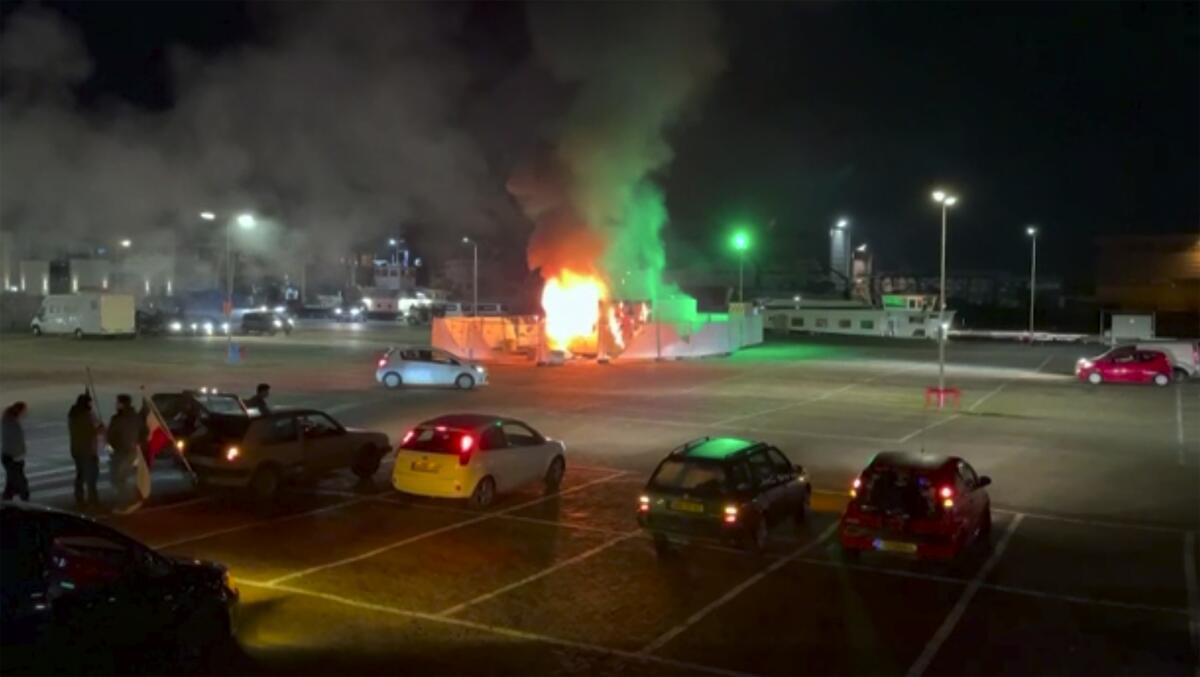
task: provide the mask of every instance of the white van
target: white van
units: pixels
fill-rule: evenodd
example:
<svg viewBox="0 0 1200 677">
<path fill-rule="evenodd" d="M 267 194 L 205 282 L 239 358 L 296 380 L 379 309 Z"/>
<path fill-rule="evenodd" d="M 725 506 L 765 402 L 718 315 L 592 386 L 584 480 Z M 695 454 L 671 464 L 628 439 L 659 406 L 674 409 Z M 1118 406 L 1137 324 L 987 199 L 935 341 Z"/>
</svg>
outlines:
<svg viewBox="0 0 1200 677">
<path fill-rule="evenodd" d="M 44 298 L 40 308 L 31 322 L 31 329 L 34 335 L 69 334 L 79 338 L 86 336 L 132 336 L 136 335 L 135 312 L 135 303 L 133 295 L 93 293 L 50 295 Z"/>
<path fill-rule="evenodd" d="M 1197 376 L 1200 371 L 1200 341 L 1191 341 L 1183 340 L 1177 341 L 1165 340 L 1137 342 L 1136 347 L 1140 350 L 1153 350 L 1165 353 L 1172 365 L 1175 380 L 1180 381 Z"/>
</svg>

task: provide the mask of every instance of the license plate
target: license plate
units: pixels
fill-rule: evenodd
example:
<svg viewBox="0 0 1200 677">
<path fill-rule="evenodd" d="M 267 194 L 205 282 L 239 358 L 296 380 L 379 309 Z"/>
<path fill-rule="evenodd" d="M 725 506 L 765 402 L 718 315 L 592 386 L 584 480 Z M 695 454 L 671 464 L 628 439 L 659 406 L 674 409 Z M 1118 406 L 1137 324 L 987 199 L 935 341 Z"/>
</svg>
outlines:
<svg viewBox="0 0 1200 677">
<path fill-rule="evenodd" d="M 704 504 L 696 502 L 681 500 L 673 500 L 670 504 L 671 509 L 682 512 L 697 513 L 704 513 Z"/>
<path fill-rule="evenodd" d="M 876 539 L 873 544 L 875 549 L 881 551 L 902 553 L 909 554 L 915 554 L 917 551 L 917 544 L 914 543 Z"/>
<path fill-rule="evenodd" d="M 411 467 L 414 472 L 437 473 L 441 465 L 427 461 L 420 460 L 412 462 Z"/>
</svg>

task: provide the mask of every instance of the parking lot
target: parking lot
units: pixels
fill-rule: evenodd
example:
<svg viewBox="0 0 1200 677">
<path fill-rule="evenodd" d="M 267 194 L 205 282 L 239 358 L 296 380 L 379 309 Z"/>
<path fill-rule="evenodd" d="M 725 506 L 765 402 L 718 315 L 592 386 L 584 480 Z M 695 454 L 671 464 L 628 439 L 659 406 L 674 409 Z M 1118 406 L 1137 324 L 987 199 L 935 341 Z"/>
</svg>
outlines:
<svg viewBox="0 0 1200 677">
<path fill-rule="evenodd" d="M 932 345 L 918 343 L 816 340 L 771 343 L 726 359 L 686 362 L 493 368 L 493 386 L 474 392 L 427 390 L 383 391 L 370 383 L 371 340 L 306 361 L 306 344 L 252 343 L 246 365 L 195 369 L 214 384 L 248 392 L 254 380 L 271 380 L 279 403 L 324 407 L 350 424 L 385 430 L 394 440 L 410 425 L 441 412 L 478 411 L 515 416 L 567 443 L 569 472 L 559 495 L 513 494 L 482 513 L 452 502 L 405 498 L 388 486 L 389 460 L 372 483 L 358 484 L 349 474 L 291 491 L 269 510 L 230 497 L 199 495 L 164 471 L 156 479 L 152 506 L 130 516 L 105 518 L 136 537 L 173 553 L 225 562 L 242 589 L 238 656 L 230 660 L 230 672 L 338 673 L 929 674 L 1197 674 L 1200 621 L 1196 540 L 1200 511 L 1200 384 L 1093 388 L 1069 377 L 1075 359 L 1097 348 L 952 344 L 948 375 L 962 399 L 944 413 L 925 407 L 924 389 L 937 380 Z M 770 440 L 807 469 L 817 490 L 808 526 L 778 528 L 761 558 L 708 544 L 689 548 L 678 559 L 659 561 L 650 542 L 635 530 L 634 509 L 644 478 L 669 448 L 705 433 Z M 832 533 L 851 479 L 882 448 L 960 454 L 995 482 L 989 489 L 996 517 L 990 543 L 953 565 L 932 565 L 885 557 L 845 561 Z M 54 412 L 33 420 L 33 456 L 46 474 L 34 483 L 50 503 L 67 504 L 54 446 Z M 31 399 L 48 409 L 58 387 L 15 378 Z M 137 387 L 114 382 L 105 374 L 101 391 Z M 18 350 L 53 351 L 66 344 L 46 343 Z M 168 383 L 170 374 L 149 374 L 151 383 Z"/>
</svg>

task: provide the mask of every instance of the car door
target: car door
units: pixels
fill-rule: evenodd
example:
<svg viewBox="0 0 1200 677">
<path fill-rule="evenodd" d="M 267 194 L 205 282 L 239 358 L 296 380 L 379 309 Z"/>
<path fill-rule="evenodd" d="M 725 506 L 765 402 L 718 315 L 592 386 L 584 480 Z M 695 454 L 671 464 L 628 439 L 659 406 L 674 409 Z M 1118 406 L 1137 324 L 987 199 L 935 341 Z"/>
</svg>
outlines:
<svg viewBox="0 0 1200 677">
<path fill-rule="evenodd" d="M 1165 372 L 1170 373 L 1169 368 L 1162 364 L 1159 353 L 1151 351 L 1139 351 L 1137 354 L 1136 365 L 1136 380 L 1139 382 L 1150 382 L 1157 374 Z"/>
<path fill-rule="evenodd" d="M 273 461 L 286 467 L 301 466 L 306 464 L 304 448 L 299 436 L 299 430 L 296 414 L 276 414 L 253 422 L 251 432 L 255 441 L 256 462 Z"/>
<path fill-rule="evenodd" d="M 796 469 L 787 457 L 777 448 L 771 447 L 767 449 L 767 453 L 776 471 L 775 477 L 779 488 L 778 495 L 774 498 L 781 504 L 777 507 L 783 515 L 792 515 L 799 509 L 803 502 L 803 489 L 799 482 L 795 481 L 797 474 Z"/>
<path fill-rule="evenodd" d="M 522 423 L 508 421 L 503 424 L 503 429 L 510 448 L 513 450 L 514 466 L 522 485 L 538 481 L 543 477 L 553 453 L 557 451 L 557 445 L 553 445 L 541 435 Z"/>
<path fill-rule="evenodd" d="M 479 432 L 479 439 L 480 459 L 484 466 L 484 474 L 491 475 L 499 491 L 508 491 L 520 485 L 520 478 L 519 459 L 515 449 L 511 448 L 502 428 L 495 425 L 489 425 Z"/>
<path fill-rule="evenodd" d="M 986 504 L 986 494 L 979 485 L 978 475 L 970 465 L 964 461 L 958 461 L 956 472 L 956 501 L 954 509 L 961 528 L 966 529 L 968 533 L 973 533 L 980 525 Z"/>
<path fill-rule="evenodd" d="M 761 449 L 747 455 L 747 461 L 753 478 L 758 487 L 756 505 L 772 524 L 778 521 L 783 512 L 781 496 L 782 491 L 778 477 L 778 471 L 765 449 Z"/>
<path fill-rule="evenodd" d="M 405 382 L 421 385 L 427 385 L 433 382 L 433 360 L 432 351 L 428 350 L 405 351 L 407 363 L 405 369 Z"/>
<path fill-rule="evenodd" d="M 339 424 L 325 414 L 316 411 L 300 415 L 296 419 L 303 451 L 303 461 L 306 471 L 310 473 L 322 473 L 348 466 L 350 453 L 347 449 L 347 439 L 345 431 Z"/>
<path fill-rule="evenodd" d="M 1116 382 L 1127 382 L 1135 379 L 1136 360 L 1135 353 L 1122 353 L 1112 357 L 1107 371 L 1109 374 L 1105 379 Z"/>
<path fill-rule="evenodd" d="M 432 352 L 432 383 L 440 385 L 447 385 L 454 384 L 455 380 L 462 370 L 460 362 L 452 355 L 443 351 L 437 350 Z"/>
</svg>

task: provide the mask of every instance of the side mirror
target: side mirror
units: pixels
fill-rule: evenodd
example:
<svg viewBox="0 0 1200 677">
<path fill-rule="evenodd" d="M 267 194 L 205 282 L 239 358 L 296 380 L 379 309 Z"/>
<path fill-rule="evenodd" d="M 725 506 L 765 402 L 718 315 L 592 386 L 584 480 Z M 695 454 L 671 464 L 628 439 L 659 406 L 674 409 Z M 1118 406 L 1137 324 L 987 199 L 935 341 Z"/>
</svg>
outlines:
<svg viewBox="0 0 1200 677">
<path fill-rule="evenodd" d="M 981 476 L 978 481 L 977 488 L 982 488 L 990 485 L 993 482 L 989 476 Z"/>
</svg>

